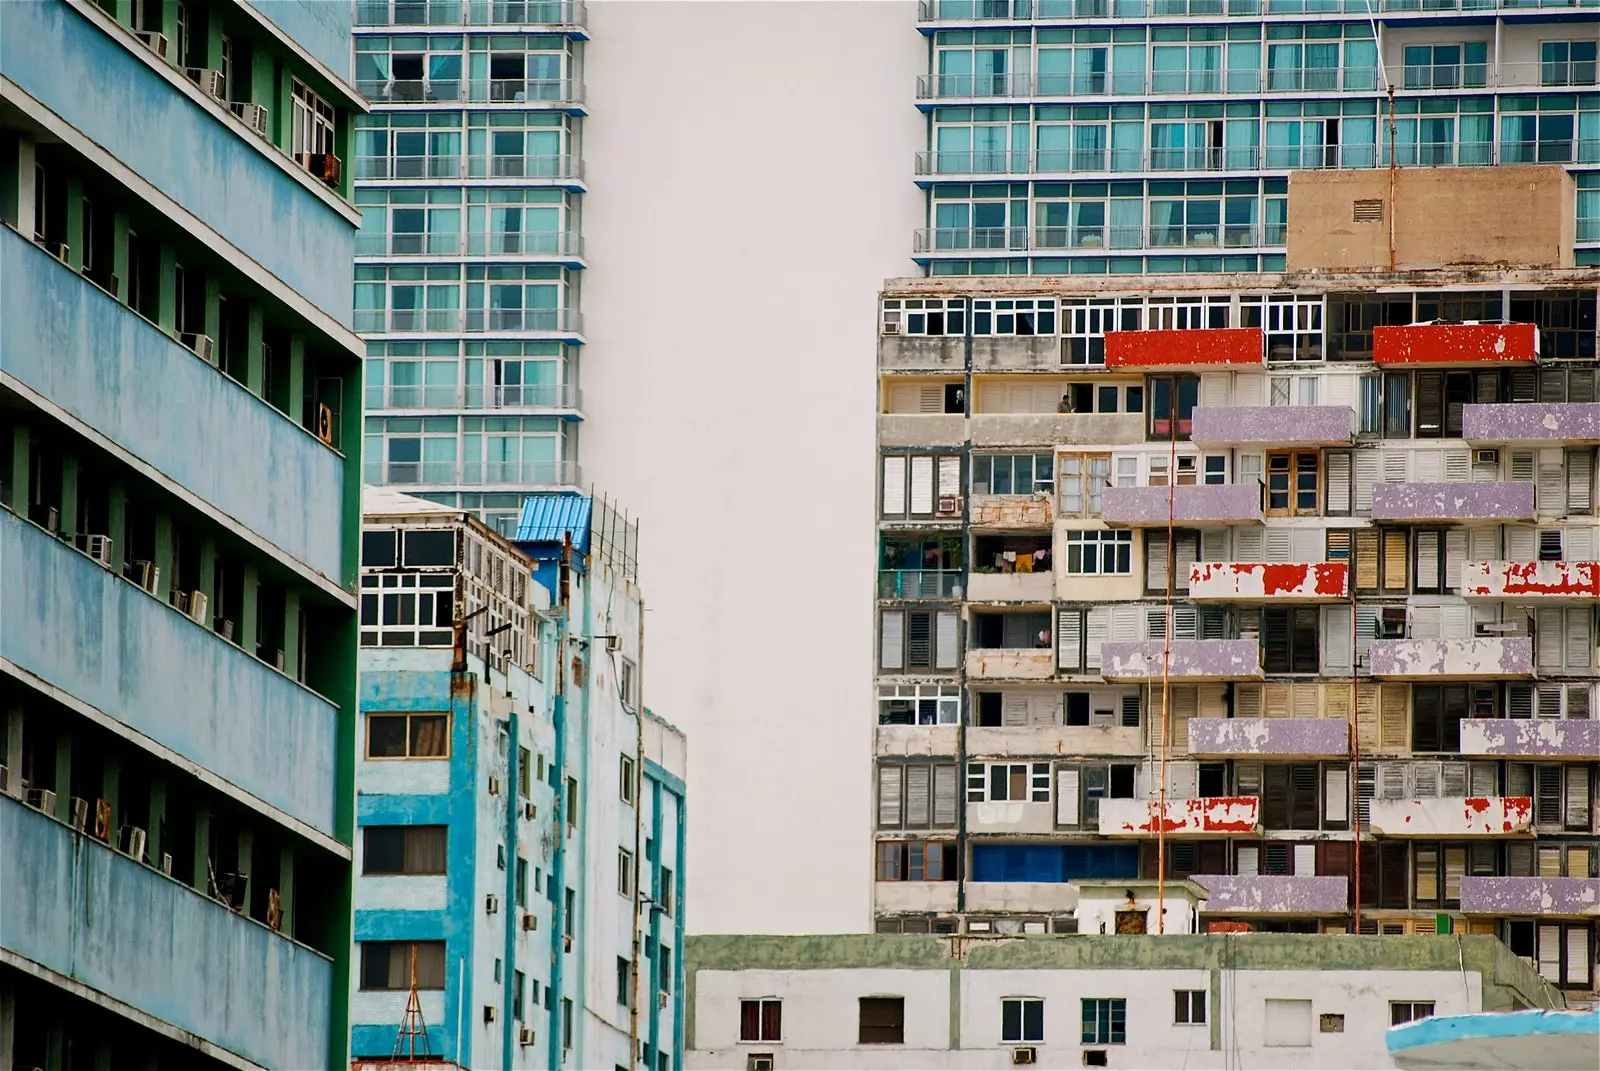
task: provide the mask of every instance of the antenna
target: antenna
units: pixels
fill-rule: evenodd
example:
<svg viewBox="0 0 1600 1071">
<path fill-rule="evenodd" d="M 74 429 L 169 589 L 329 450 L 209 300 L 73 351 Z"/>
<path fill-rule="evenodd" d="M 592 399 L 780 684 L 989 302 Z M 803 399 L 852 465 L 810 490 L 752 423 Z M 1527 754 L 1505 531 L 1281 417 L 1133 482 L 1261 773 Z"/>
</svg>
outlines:
<svg viewBox="0 0 1600 1071">
<path fill-rule="evenodd" d="M 398 1060 L 403 1057 L 414 1061 L 418 1055 L 418 1039 L 421 1039 L 422 1057 L 432 1058 L 431 1047 L 420 1004 L 417 974 L 417 947 L 414 942 L 411 946 L 410 981 L 407 1005 L 399 1027 L 392 1058 Z"/>
</svg>

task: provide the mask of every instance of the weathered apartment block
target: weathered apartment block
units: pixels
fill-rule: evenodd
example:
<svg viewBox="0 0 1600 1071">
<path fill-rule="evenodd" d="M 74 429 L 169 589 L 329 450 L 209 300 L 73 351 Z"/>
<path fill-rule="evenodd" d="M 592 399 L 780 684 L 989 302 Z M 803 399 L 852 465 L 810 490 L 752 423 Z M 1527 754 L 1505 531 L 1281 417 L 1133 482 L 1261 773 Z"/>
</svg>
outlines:
<svg viewBox="0 0 1600 1071">
<path fill-rule="evenodd" d="M 349 10 L 341 4 L 45 0 L 0 4 L 0 758 L 0 1067 L 336 1067 L 346 1063 L 355 759 L 361 344 L 351 330 L 351 257 L 359 218 L 342 171 L 353 117 L 366 107 L 349 83 Z"/>
<path fill-rule="evenodd" d="M 1595 835 L 1596 767 L 1597 443 L 1596 272 L 1561 266 L 1557 216 L 1530 216 L 1520 234 L 1478 246 L 1476 258 L 1538 267 L 1418 267 L 1417 234 L 1398 227 L 1398 271 L 1367 251 L 1314 267 L 1351 223 L 1365 196 L 1322 174 L 1290 176 L 1288 258 L 1303 268 L 1275 274 L 891 280 L 880 297 L 875 910 L 879 932 L 1076 932 L 1082 879 L 1191 880 L 1204 890 L 1203 928 L 1311 932 L 1493 932 L 1560 986 L 1593 986 L 1600 844 Z M 1449 214 L 1471 221 L 1473 198 L 1434 198 L 1429 170 L 1400 176 L 1417 201 L 1406 225 L 1449 237 Z M 1512 169 L 1475 172 L 1492 194 Z"/>
</svg>

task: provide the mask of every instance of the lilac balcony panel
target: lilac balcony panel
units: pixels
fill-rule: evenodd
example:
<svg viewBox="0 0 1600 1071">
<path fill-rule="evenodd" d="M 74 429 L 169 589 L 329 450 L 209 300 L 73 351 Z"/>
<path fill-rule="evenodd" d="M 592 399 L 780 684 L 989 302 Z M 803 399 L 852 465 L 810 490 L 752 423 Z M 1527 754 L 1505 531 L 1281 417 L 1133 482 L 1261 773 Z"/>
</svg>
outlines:
<svg viewBox="0 0 1600 1071">
<path fill-rule="evenodd" d="M 1174 640 L 1171 647 L 1170 674 L 1172 678 L 1186 681 L 1261 678 L 1260 648 L 1254 639 L 1240 640 Z M 1163 641 L 1109 642 L 1102 645 L 1102 674 L 1107 679 L 1143 680 L 1160 679 L 1163 674 Z"/>
<path fill-rule="evenodd" d="M 1469 441 L 1539 445 L 1600 443 L 1600 402 L 1532 402 L 1500 404 L 1466 404 L 1463 415 L 1463 438 Z M 1196 412 L 1196 426 L 1200 423 Z"/>
<path fill-rule="evenodd" d="M 1220 407 L 1200 406 L 1194 409 L 1191 438 L 1194 443 L 1201 445 L 1266 444 L 1285 447 L 1348 444 L 1354 438 L 1355 412 L 1350 406 L 1238 406 Z"/>
<path fill-rule="evenodd" d="M 1600 753 L 1600 721 L 1585 719 L 1556 719 L 1552 718 L 1518 719 L 1501 718 L 1473 719 L 1461 721 L 1460 753 L 1465 756 L 1591 761 Z"/>
<path fill-rule="evenodd" d="M 1170 515 L 1177 524 L 1259 524 L 1262 519 L 1261 486 L 1257 483 L 1241 484 L 1191 485 L 1172 487 L 1109 487 L 1103 491 L 1102 518 L 1107 524 L 1127 526 L 1166 526 Z"/>
<path fill-rule="evenodd" d="M 1206 756 L 1291 758 L 1314 757 L 1342 757 L 1348 755 L 1348 722 L 1337 718 L 1194 718 L 1189 721 L 1189 748 L 1191 755 Z"/>
<path fill-rule="evenodd" d="M 1367 658 L 1370 676 L 1406 679 L 1420 679 L 1432 677 L 1489 679 L 1532 676 L 1534 659 L 1532 638 L 1524 635 L 1459 639 L 1389 639 L 1372 641 Z"/>
<path fill-rule="evenodd" d="M 1462 912 L 1509 915 L 1600 916 L 1600 878 L 1578 877 L 1518 877 L 1462 876 L 1460 890 Z"/>
<path fill-rule="evenodd" d="M 1498 483 L 1378 483 L 1373 486 L 1371 514 L 1373 520 L 1418 523 L 1435 522 L 1532 520 L 1534 516 L 1534 485 L 1530 482 L 1518 481 Z"/>
<path fill-rule="evenodd" d="M 1338 915 L 1349 908 L 1349 878 L 1342 876 L 1281 875 L 1193 875 L 1191 879 L 1206 889 L 1208 900 L 1202 910 L 1208 914 L 1231 914 Z"/>
</svg>

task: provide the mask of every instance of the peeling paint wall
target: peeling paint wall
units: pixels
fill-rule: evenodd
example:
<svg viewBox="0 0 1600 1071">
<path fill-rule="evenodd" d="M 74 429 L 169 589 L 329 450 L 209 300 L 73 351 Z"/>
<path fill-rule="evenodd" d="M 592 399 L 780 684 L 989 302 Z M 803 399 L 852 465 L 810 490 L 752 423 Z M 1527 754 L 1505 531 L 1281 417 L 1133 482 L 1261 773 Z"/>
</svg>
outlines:
<svg viewBox="0 0 1600 1071">
<path fill-rule="evenodd" d="M 1145 442 L 1145 420 L 1142 414 L 1109 413 L 1105 414 L 1016 414 L 978 413 L 971 417 L 971 438 L 973 446 L 994 446 L 1131 445 Z"/>
<path fill-rule="evenodd" d="M 1528 797 L 1441 797 L 1418 799 L 1374 799 L 1371 804 L 1371 832 L 1380 835 L 1418 837 L 1459 836 L 1465 835 L 1500 836 L 1532 833 L 1532 799 Z"/>
<path fill-rule="evenodd" d="M 1190 879 L 1207 890 L 1208 898 L 1204 910 L 1213 914 L 1340 914 L 1348 910 L 1350 899 L 1350 883 L 1348 877 L 1312 875 L 1194 875 Z"/>
<path fill-rule="evenodd" d="M 972 349 L 972 362 L 974 370 L 1059 369 L 1062 362 L 1062 341 L 1053 336 L 1011 337 L 1004 336 L 975 336 L 971 339 Z"/>
<path fill-rule="evenodd" d="M 1600 441 L 1600 402 L 1530 402 L 1499 404 L 1465 404 L 1463 412 L 1463 438 L 1469 441 L 1516 443 L 1563 443 Z"/>
<path fill-rule="evenodd" d="M 1108 368 L 1134 368 L 1262 365 L 1264 360 L 1264 335 L 1260 328 L 1208 328 L 1184 330 L 1108 331 L 1105 335 L 1105 363 Z"/>
<path fill-rule="evenodd" d="M 1195 756 L 1207 755 L 1249 757 L 1342 757 L 1349 754 L 1349 724 L 1341 718 L 1193 718 L 1188 722 L 1189 752 Z"/>
<path fill-rule="evenodd" d="M 1201 485 L 1174 487 L 1108 487 L 1103 491 L 1102 518 L 1109 525 L 1166 525 L 1170 514 L 1177 523 L 1219 523 L 1260 521 L 1262 517 L 1262 490 L 1258 484 Z"/>
<path fill-rule="evenodd" d="M 895 414 L 879 414 L 877 419 L 879 444 L 886 447 L 925 446 L 959 446 L 966 440 L 966 417 L 960 414 Z"/>
<path fill-rule="evenodd" d="M 963 372 L 965 363 L 965 339 L 960 336 L 918 336 L 886 335 L 879 339 L 878 359 L 880 367 L 887 370 L 907 370 Z"/>
<path fill-rule="evenodd" d="M 1113 836 L 1156 835 L 1159 827 L 1169 835 L 1236 835 L 1256 832 L 1259 827 L 1259 801 L 1256 797 L 1228 796 L 1167 800 L 1164 811 L 1160 800 L 1106 799 L 1099 803 L 1099 834 Z"/>
<path fill-rule="evenodd" d="M 1379 365 L 1486 363 L 1530 363 L 1538 357 L 1538 330 L 1534 324 L 1484 324 L 1418 324 L 1399 326 L 1378 326 L 1374 328 L 1373 361 Z"/>
<path fill-rule="evenodd" d="M 1467 875 L 1461 878 L 1461 911 L 1500 915 L 1600 916 L 1600 878 L 1582 877 L 1496 877 Z"/>
<path fill-rule="evenodd" d="M 1259 644 L 1253 639 L 1236 640 L 1174 640 L 1171 645 L 1169 673 L 1173 678 L 1192 679 L 1258 678 L 1262 675 Z M 1163 676 L 1164 646 L 1162 641 L 1104 643 L 1102 647 L 1103 676 L 1107 679 L 1159 679 Z"/>
<path fill-rule="evenodd" d="M 1503 598 L 1545 600 L 1600 599 L 1600 563 L 1589 561 L 1471 561 L 1462 564 L 1459 590 L 1464 597 Z"/>
<path fill-rule="evenodd" d="M 1535 488 L 1532 482 L 1507 482 L 1497 483 L 1376 483 L 1372 489 L 1371 516 L 1374 521 L 1451 522 L 1482 519 L 1499 521 L 1532 520 L 1535 515 Z"/>
<path fill-rule="evenodd" d="M 1369 673 L 1375 677 L 1417 678 L 1434 676 L 1451 677 L 1530 677 L 1534 671 L 1533 638 L 1526 636 L 1503 636 L 1456 639 L 1405 639 L 1372 641 L 1368 653 Z"/>
<path fill-rule="evenodd" d="M 1350 406 L 1299 406 L 1282 407 L 1252 406 L 1197 406 L 1193 413 L 1191 440 L 1198 445 L 1260 443 L 1283 447 L 1348 443 L 1354 438 L 1355 412 Z"/>
<path fill-rule="evenodd" d="M 1579 761 L 1593 761 L 1600 753 L 1600 721 L 1588 719 L 1524 719 L 1494 718 L 1490 719 L 1466 719 L 1461 722 L 1460 753 L 1466 756 L 1548 759 L 1571 759 Z"/>
<path fill-rule="evenodd" d="M 970 522 L 973 527 L 1005 529 L 1037 529 L 1050 527 L 1053 519 L 1053 498 L 1047 495 L 1019 496 L 975 495 L 969 501 Z"/>
<path fill-rule="evenodd" d="M 968 651 L 966 658 L 966 671 L 969 677 L 984 679 L 1052 679 L 1055 675 L 1055 652 L 1050 648 L 1032 649 L 984 649 Z"/>
<path fill-rule="evenodd" d="M 1218 599 L 1226 600 L 1319 601 L 1343 599 L 1348 591 L 1349 565 L 1343 562 L 1287 563 L 1221 562 L 1196 562 L 1191 565 L 1189 584 L 1190 597 L 1195 600 Z"/>
</svg>

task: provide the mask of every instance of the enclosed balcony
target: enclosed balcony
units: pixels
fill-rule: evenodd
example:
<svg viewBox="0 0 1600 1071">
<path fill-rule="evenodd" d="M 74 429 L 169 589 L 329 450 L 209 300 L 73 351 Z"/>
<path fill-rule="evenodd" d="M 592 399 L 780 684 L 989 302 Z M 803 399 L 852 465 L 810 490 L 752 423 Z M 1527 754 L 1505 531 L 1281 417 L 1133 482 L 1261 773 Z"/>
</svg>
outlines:
<svg viewBox="0 0 1600 1071">
<path fill-rule="evenodd" d="M 1052 566 L 1052 539 L 1049 534 L 1000 535 L 980 534 L 973 536 L 974 557 L 968 583 L 968 599 L 977 602 L 996 602 L 1048 603 L 1054 598 L 1055 582 Z"/>
<path fill-rule="evenodd" d="M 1500 837 L 1533 834 L 1533 801 L 1531 797 L 1490 797 L 1457 797 L 1373 799 L 1370 806 L 1370 831 L 1378 836 L 1436 838 L 1466 836 Z"/>
<path fill-rule="evenodd" d="M 1459 680 L 1488 680 L 1531 677 L 1534 672 L 1533 639 L 1527 636 L 1449 638 L 1373 639 L 1368 651 L 1368 672 L 1374 677 L 1398 680 L 1423 680 L 1431 678 L 1447 678 Z"/>
<path fill-rule="evenodd" d="M 1260 328 L 1201 328 L 1184 330 L 1110 331 L 1105 333 L 1105 363 L 1107 367 L 1149 371 L 1260 366 L 1264 363 L 1264 334 Z"/>
<path fill-rule="evenodd" d="M 974 612 L 969 623 L 966 669 L 968 676 L 977 679 L 1051 679 L 1055 673 L 1052 615 L 1048 609 L 995 612 Z"/>
<path fill-rule="evenodd" d="M 1349 566 L 1343 562 L 1285 563 L 1235 562 L 1196 562 L 1190 566 L 1189 595 L 1195 602 L 1256 602 L 1273 604 L 1342 602 L 1348 594 Z"/>
<path fill-rule="evenodd" d="M 1433 366 L 1532 363 L 1538 358 L 1538 327 L 1530 323 L 1457 323 L 1432 322 L 1398 326 L 1376 326 L 1373 330 L 1373 362 L 1381 366 Z"/>
<path fill-rule="evenodd" d="M 1470 561 L 1462 564 L 1459 591 L 1465 599 L 1509 600 L 1544 604 L 1593 601 L 1600 598 L 1600 561 Z"/>
<path fill-rule="evenodd" d="M 1267 445 L 1276 448 L 1346 445 L 1352 442 L 1355 429 L 1355 412 L 1350 406 L 1201 406 L 1193 411 L 1190 440 L 1201 447 Z"/>
<path fill-rule="evenodd" d="M 1336 718 L 1191 718 L 1189 722 L 1189 752 L 1192 757 L 1258 759 L 1339 759 L 1349 755 L 1349 726 L 1345 720 Z"/>
<path fill-rule="evenodd" d="M 1584 718 L 1468 718 L 1460 722 L 1460 755 L 1472 757 L 1590 762 L 1600 755 L 1600 721 Z"/>
<path fill-rule="evenodd" d="M 1502 523 L 1533 520 L 1535 516 L 1535 485 L 1527 480 L 1494 483 L 1375 483 L 1372 489 L 1371 516 L 1374 521 L 1423 524 Z"/>
<path fill-rule="evenodd" d="M 1349 911 L 1349 878 L 1342 876 L 1308 875 L 1196 875 L 1189 878 L 1206 890 L 1208 897 L 1201 909 L 1202 914 L 1291 916 L 1321 916 L 1340 915 Z"/>
<path fill-rule="evenodd" d="M 1169 675 L 1175 682 L 1188 683 L 1262 678 L 1260 647 L 1255 639 L 1230 640 L 1172 640 Z M 1163 640 L 1140 642 L 1109 642 L 1102 645 L 1102 676 L 1109 681 L 1143 682 L 1163 679 L 1164 657 Z"/>
<path fill-rule="evenodd" d="M 1260 832 L 1259 798 L 1251 796 L 1224 796 L 1166 800 L 1165 809 L 1159 800 L 1121 799 L 1100 800 L 1098 832 L 1104 836 L 1156 836 L 1163 831 L 1166 836 L 1196 837 L 1252 835 Z"/>
<path fill-rule="evenodd" d="M 960 536 L 940 535 L 897 535 L 882 536 L 878 590 L 878 598 L 896 600 L 944 599 L 962 598 L 964 590 L 963 545 Z"/>
<path fill-rule="evenodd" d="M 1102 519 L 1113 527 L 1166 527 L 1169 523 L 1190 526 L 1262 524 L 1262 484 L 1258 483 L 1184 485 L 1175 487 L 1108 487 L 1103 490 Z"/>
<path fill-rule="evenodd" d="M 1470 443 L 1528 446 L 1585 445 L 1600 443 L 1600 402 L 1525 402 L 1501 404 L 1466 404 L 1463 409 L 1462 424 L 1463 438 Z"/>
<path fill-rule="evenodd" d="M 1592 918 L 1600 915 L 1600 878 L 1584 877 L 1486 876 L 1463 875 L 1460 885 L 1460 908 L 1464 913 L 1521 916 Z"/>
</svg>

